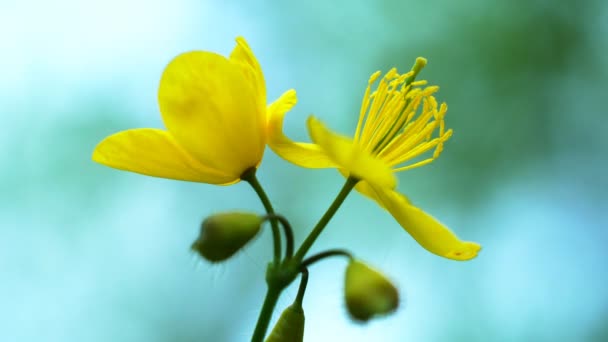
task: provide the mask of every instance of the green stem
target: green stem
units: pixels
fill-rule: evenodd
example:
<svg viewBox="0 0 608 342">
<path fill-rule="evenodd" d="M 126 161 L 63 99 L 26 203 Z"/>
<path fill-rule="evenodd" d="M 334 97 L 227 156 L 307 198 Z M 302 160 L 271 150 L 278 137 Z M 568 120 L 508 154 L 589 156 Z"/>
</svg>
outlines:
<svg viewBox="0 0 608 342">
<path fill-rule="evenodd" d="M 346 181 L 340 192 L 331 205 L 315 226 L 297 251 L 294 257 L 298 262 L 302 260 L 306 254 L 323 230 L 327 224 L 339 208 L 350 192 L 358 182 L 360 180 L 351 176 Z"/>
<path fill-rule="evenodd" d="M 258 321 L 251 340 L 253 342 L 262 342 L 265 336 L 275 307 L 282 291 L 280 288 L 276 288 L 272 286 L 269 286 L 258 320 Z"/>
<path fill-rule="evenodd" d="M 275 307 L 279 297 L 284 288 L 288 286 L 296 277 L 298 272 L 302 272 L 302 278 L 296 302 L 301 304 L 306 287 L 308 277 L 308 273 L 305 267 L 301 268 L 300 263 L 313 244 L 359 180 L 351 176 L 346 181 L 340 192 L 326 212 L 321 218 L 298 250 L 293 258 L 287 263 L 280 264 L 281 250 L 281 243 L 278 225 L 279 216 L 275 215 L 269 200 L 255 176 L 255 169 L 249 169 L 240 178 L 249 182 L 259 196 L 267 211 L 272 224 L 274 244 L 274 263 L 270 264 L 266 277 L 268 288 L 264 302 L 252 338 L 252 342 L 262 342 L 266 333 Z M 289 239 L 293 240 L 288 222 L 286 228 L 286 236 L 288 243 L 286 253 L 289 257 L 293 249 L 293 242 L 289 245 Z M 330 254 L 335 255 L 332 251 Z"/>
<path fill-rule="evenodd" d="M 346 257 L 350 260 L 353 260 L 354 258 L 351 253 L 345 250 L 339 249 L 332 249 L 316 254 L 302 261 L 300 265 L 301 268 L 305 268 L 310 266 L 315 263 L 323 259 L 334 256 L 342 256 Z"/>
<path fill-rule="evenodd" d="M 272 205 L 269 199 L 258 180 L 256 176 L 256 168 L 250 168 L 241 175 L 241 179 L 247 181 L 252 187 L 257 194 L 261 201 L 268 215 L 274 215 L 275 213 Z M 270 219 L 272 231 L 274 248 L 274 262 L 277 266 L 280 262 L 281 256 L 281 239 L 277 219 L 275 218 Z"/>
<path fill-rule="evenodd" d="M 272 220 L 274 219 L 278 220 L 281 224 L 283 228 L 286 241 L 285 259 L 289 259 L 293 256 L 294 244 L 293 230 L 290 223 L 284 216 L 276 214 L 269 214 L 264 217 L 268 220 Z"/>
<path fill-rule="evenodd" d="M 306 289 L 308 281 L 309 275 L 308 269 L 306 267 L 302 267 L 301 270 L 301 278 L 299 287 L 298 291 L 294 304 L 297 304 L 300 308 L 302 307 L 303 299 Z"/>
</svg>

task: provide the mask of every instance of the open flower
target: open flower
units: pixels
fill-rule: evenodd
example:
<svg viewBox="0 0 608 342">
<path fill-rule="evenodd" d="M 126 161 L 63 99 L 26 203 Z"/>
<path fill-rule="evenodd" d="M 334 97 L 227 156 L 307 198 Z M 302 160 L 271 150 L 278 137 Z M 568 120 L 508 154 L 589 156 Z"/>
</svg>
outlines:
<svg viewBox="0 0 608 342">
<path fill-rule="evenodd" d="M 229 58 L 208 51 L 192 51 L 178 55 L 166 67 L 161 78 L 158 93 L 159 107 L 166 130 L 149 128 L 131 129 L 111 135 L 98 144 L 93 154 L 93 161 L 115 168 L 151 176 L 181 180 L 226 185 L 238 182 L 243 172 L 261 163 L 267 139 L 267 118 L 272 111 L 274 115 L 285 115 L 276 111 L 292 108 L 283 104 L 289 97 L 283 96 L 270 106 L 266 107 L 266 89 L 262 70 L 256 58 L 244 38 L 238 37 L 236 45 Z M 292 89 L 286 94 L 296 94 Z"/>
<path fill-rule="evenodd" d="M 358 191 L 371 198 L 391 213 L 403 228 L 427 250 L 443 257 L 456 260 L 467 260 L 475 257 L 481 247 L 473 242 L 462 241 L 451 231 L 431 216 L 413 205 L 406 197 L 395 190 L 397 183 L 394 173 L 426 165 L 439 157 L 445 143 L 452 134 L 452 130 L 446 130 L 444 119 L 447 109 L 445 102 L 439 105 L 433 94 L 438 91 L 438 86 L 425 86 L 427 81 L 414 81 L 417 74 L 426 64 L 426 59 L 418 58 L 412 70 L 401 75 L 393 68 L 381 78 L 376 89 L 372 93 L 372 85 L 381 77 L 379 71 L 371 75 L 362 103 L 358 125 L 353 140 L 330 131 L 315 116 L 308 119 L 308 132 L 314 144 L 294 142 L 282 133 L 283 120 L 286 110 L 272 114 L 269 124 L 269 145 L 281 157 L 299 166 L 311 168 L 336 167 L 347 177 L 354 177 L 360 180 L 356 187 Z M 432 151 L 432 156 L 419 161 L 421 156 Z M 296 96 L 286 92 L 286 96 Z"/>
</svg>

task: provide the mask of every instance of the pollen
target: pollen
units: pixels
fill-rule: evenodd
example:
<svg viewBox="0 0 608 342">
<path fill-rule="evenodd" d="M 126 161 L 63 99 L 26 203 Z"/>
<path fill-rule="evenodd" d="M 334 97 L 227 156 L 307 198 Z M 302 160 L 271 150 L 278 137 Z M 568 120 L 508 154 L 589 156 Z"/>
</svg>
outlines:
<svg viewBox="0 0 608 342">
<path fill-rule="evenodd" d="M 416 80 L 418 74 L 426 64 L 426 58 L 417 58 L 412 70 L 404 74 L 399 74 L 395 67 L 382 76 L 379 70 L 370 76 L 363 98 L 354 140 L 366 151 L 387 163 L 396 172 L 408 170 L 428 164 L 438 158 L 442 151 L 444 143 L 452 136 L 452 129 L 446 131 L 444 119 L 448 106 L 444 103 L 438 104 L 434 94 L 439 90 L 439 86 L 427 86 L 427 80 Z M 377 88 L 371 90 L 377 82 Z M 424 159 L 425 154 L 429 156 Z"/>
</svg>

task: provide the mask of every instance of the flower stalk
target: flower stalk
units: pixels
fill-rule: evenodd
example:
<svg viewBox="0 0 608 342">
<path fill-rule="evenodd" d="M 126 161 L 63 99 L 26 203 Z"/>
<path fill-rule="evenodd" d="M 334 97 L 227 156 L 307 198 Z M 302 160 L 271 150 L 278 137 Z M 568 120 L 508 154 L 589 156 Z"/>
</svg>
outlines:
<svg viewBox="0 0 608 342">
<path fill-rule="evenodd" d="M 267 214 L 271 216 L 270 221 L 272 230 L 273 242 L 273 249 L 274 263 L 279 265 L 281 257 L 281 241 L 277 218 L 276 218 L 274 209 L 268 197 L 263 188 L 259 182 L 256 176 L 256 168 L 250 168 L 241 175 L 241 179 L 249 183 L 256 193 L 260 199 L 267 213 Z"/>
<path fill-rule="evenodd" d="M 273 313 L 277 302 L 283 289 L 279 289 L 272 286 L 269 286 L 265 297 L 264 302 L 259 315 L 258 321 L 255 328 L 251 341 L 254 342 L 262 342 L 265 336 Z"/>
<path fill-rule="evenodd" d="M 265 217 L 266 220 L 270 220 L 271 222 L 276 219 L 280 222 L 283 229 L 286 241 L 285 255 L 285 259 L 290 259 L 293 255 L 294 245 L 293 230 L 290 223 L 285 217 L 281 215 L 271 214 L 267 214 Z"/>
<path fill-rule="evenodd" d="M 332 249 L 316 254 L 306 259 L 301 262 L 301 267 L 306 268 L 317 262 L 330 257 L 337 256 L 342 256 L 347 258 L 352 261 L 354 258 L 352 254 L 345 250 L 339 249 Z"/>
<path fill-rule="evenodd" d="M 297 297 L 301 303 L 306 287 L 308 276 L 307 266 L 327 257 L 337 255 L 344 255 L 352 259 L 351 253 L 341 250 L 331 250 L 316 255 L 307 260 L 303 260 L 306 254 L 359 180 L 349 176 L 339 193 L 330 206 L 298 249 L 296 253 L 291 258 L 290 251 L 289 233 L 286 234 L 288 242 L 286 256 L 282 261 L 277 262 L 276 243 L 275 244 L 275 262 L 269 264 L 266 275 L 266 280 L 268 288 L 266 295 L 252 338 L 252 342 L 262 342 L 265 335 L 277 302 L 283 290 L 292 283 L 298 273 L 302 272 L 302 281 Z M 263 197 L 268 204 L 267 210 L 273 210 L 268 215 L 272 222 L 280 221 L 280 216 L 275 214 L 265 193 L 255 176 L 255 172 L 244 175 L 242 179 L 248 181 L 254 188 L 264 203 Z M 277 228 L 276 238 L 273 230 L 273 240 L 281 239 Z M 284 220 L 287 224 L 283 223 L 284 227 L 289 227 L 288 221 Z M 280 242 L 278 246 L 280 261 Z M 291 231 L 290 227 L 286 231 Z"/>
<path fill-rule="evenodd" d="M 294 259 L 298 261 L 304 260 L 303 259 L 308 251 L 322 232 L 333 216 L 340 207 L 348 195 L 358 182 L 359 180 L 354 177 L 348 177 L 340 192 L 331 205 L 315 226 L 312 231 L 307 237 L 295 254 Z"/>
</svg>

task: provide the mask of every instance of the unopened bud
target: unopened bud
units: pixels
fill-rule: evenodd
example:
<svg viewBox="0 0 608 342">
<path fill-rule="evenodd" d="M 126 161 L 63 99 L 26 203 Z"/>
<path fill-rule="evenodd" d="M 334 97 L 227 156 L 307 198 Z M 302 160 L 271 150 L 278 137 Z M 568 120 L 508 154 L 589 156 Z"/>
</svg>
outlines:
<svg viewBox="0 0 608 342">
<path fill-rule="evenodd" d="M 294 303 L 283 311 L 279 319 L 265 342 L 303 342 L 305 316 L 302 307 L 298 304 Z"/>
<path fill-rule="evenodd" d="M 212 215 L 202 222 L 200 235 L 196 241 L 192 244 L 191 248 L 204 258 L 212 262 L 218 262 L 228 259 L 252 239 L 260 230 L 263 218 L 255 213 L 235 212 L 230 212 Z"/>
<path fill-rule="evenodd" d="M 398 291 L 390 281 L 380 273 L 361 262 L 353 259 L 347 267 L 345 279 L 345 298 L 348 311 L 352 317 L 356 320 L 364 322 L 375 316 L 387 314 L 393 312 L 398 307 L 399 299 Z"/>
</svg>

